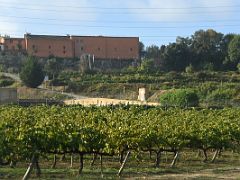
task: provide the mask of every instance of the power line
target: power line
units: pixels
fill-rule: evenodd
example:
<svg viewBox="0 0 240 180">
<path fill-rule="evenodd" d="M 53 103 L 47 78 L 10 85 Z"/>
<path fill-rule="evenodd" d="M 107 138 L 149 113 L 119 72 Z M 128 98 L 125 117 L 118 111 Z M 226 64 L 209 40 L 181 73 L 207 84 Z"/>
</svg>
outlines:
<svg viewBox="0 0 240 180">
<path fill-rule="evenodd" d="M 114 12 L 96 11 L 84 11 L 86 12 L 81 11 L 77 13 L 80 14 L 96 14 L 96 13 L 116 15 L 129 14 L 147 14 L 151 15 L 164 14 L 203 14 L 207 13 L 205 11 L 201 12 L 200 11 L 186 12 L 127 12 L 129 11 L 121 12 Z M 23 10 L 40 11 L 58 12 L 62 12 L 63 10 L 49 9 L 35 8 L 20 7 L 10 6 L 1 6 L 1 8 L 16 9 Z M 239 10 L 218 10 L 216 11 L 209 11 L 208 14 L 211 13 L 228 13 L 239 12 Z M 71 13 L 76 13 L 72 11 L 73 10 L 69 11 L 66 8 L 64 11 L 66 12 L 67 11 Z M 149 10 L 151 10 L 150 8 Z"/>
<path fill-rule="evenodd" d="M 80 24 L 82 25 L 74 24 L 68 24 L 52 23 L 48 23 L 30 22 L 23 21 L 17 23 L 28 24 L 36 24 L 40 25 L 57 26 L 67 26 L 83 28 L 108 28 L 112 29 L 116 28 L 123 29 L 174 29 L 183 28 L 181 29 L 190 28 L 205 28 L 222 27 L 239 27 L 240 25 L 240 24 L 229 24 L 215 25 L 209 26 L 211 25 L 205 25 L 187 26 L 119 26 L 101 25 L 86 25 Z M 3 21 L 5 20 L 1 20 L 0 22 L 10 22 L 9 20 Z M 14 23 L 16 23 L 15 21 Z"/>
<path fill-rule="evenodd" d="M 147 24 L 156 23 L 210 23 L 227 22 L 240 22 L 240 19 L 230 19 L 212 20 L 204 20 L 196 21 L 198 20 L 192 21 L 194 20 L 186 21 L 164 21 L 160 20 L 146 21 L 110 21 L 88 20 L 84 19 L 78 20 L 66 19 L 48 18 L 29 17 L 25 16 L 18 16 L 4 15 L 0 15 L 0 17 L 8 18 L 25 19 L 37 20 L 48 21 L 58 21 L 77 22 L 98 23 L 110 23 L 117 24 L 122 23 L 126 24 L 128 23 L 132 24 L 141 23 L 149 23 Z"/>
<path fill-rule="evenodd" d="M 176 37 L 180 35 L 136 35 L 139 37 L 151 38 L 158 37 Z M 20 34 L 26 33 L 28 32 L 21 30 L 23 31 L 17 30 L 13 30 L 14 32 L 18 32 Z M 38 32 L 35 31 L 36 34 L 48 34 L 48 32 L 44 32 L 42 31 L 40 32 L 42 33 Z M 9 31 L 9 29 L 2 29 L 1 27 L 0 31 Z M 113 35 L 113 34 L 109 36 L 123 36 L 123 37 L 126 35 L 115 35 L 117 34 Z M 61 36 L 64 35 L 64 33 L 63 33 L 60 34 Z M 66 34 L 70 34 L 69 33 L 65 33 L 66 36 Z M 85 36 L 89 36 L 87 35 L 82 35 Z M 129 36 L 128 34 L 127 38 Z M 55 33 L 54 35 L 56 35 Z M 96 36 L 98 36 L 97 34 Z"/>
<path fill-rule="evenodd" d="M 93 6 L 78 6 L 60 5 L 56 5 L 56 2 L 55 4 L 51 4 L 47 6 L 56 7 L 66 8 L 81 9 L 94 9 L 111 10 L 177 10 L 194 9 L 207 9 L 224 8 L 228 8 L 235 7 L 233 8 L 240 7 L 240 5 L 225 5 L 207 6 L 197 6 L 179 7 L 111 7 Z M 28 6 L 44 6 L 41 4 L 23 3 L 21 1 L 21 5 Z M 9 5 L 9 3 L 7 3 L 1 2 L 1 5 L 6 4 L 4 5 Z"/>
</svg>

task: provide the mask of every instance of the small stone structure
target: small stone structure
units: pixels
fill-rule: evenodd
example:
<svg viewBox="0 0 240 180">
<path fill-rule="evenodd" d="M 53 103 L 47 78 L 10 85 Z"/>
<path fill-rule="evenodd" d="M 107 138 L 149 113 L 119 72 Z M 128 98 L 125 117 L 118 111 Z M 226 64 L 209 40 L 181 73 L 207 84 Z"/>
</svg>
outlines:
<svg viewBox="0 0 240 180">
<path fill-rule="evenodd" d="M 5 104 L 12 104 L 17 103 L 17 89 L 15 88 L 0 88 L 0 105 Z"/>
<path fill-rule="evenodd" d="M 146 101 L 146 89 L 144 88 L 139 88 L 139 92 L 138 99 L 140 101 Z"/>
</svg>

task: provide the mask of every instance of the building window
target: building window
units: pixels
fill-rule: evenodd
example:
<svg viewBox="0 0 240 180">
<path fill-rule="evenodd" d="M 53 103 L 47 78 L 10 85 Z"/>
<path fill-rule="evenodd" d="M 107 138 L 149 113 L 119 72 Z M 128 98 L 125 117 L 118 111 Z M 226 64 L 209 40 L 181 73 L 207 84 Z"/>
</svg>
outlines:
<svg viewBox="0 0 240 180">
<path fill-rule="evenodd" d="M 12 46 L 12 50 L 15 50 L 15 46 Z"/>
<path fill-rule="evenodd" d="M 32 49 L 35 49 L 35 45 L 32 45 Z"/>
<path fill-rule="evenodd" d="M 101 50 L 99 46 L 98 51 L 100 51 Z"/>
<path fill-rule="evenodd" d="M 63 54 L 66 54 L 66 51 L 64 49 Z"/>
<path fill-rule="evenodd" d="M 133 51 L 133 48 L 130 48 L 130 51 Z"/>
<path fill-rule="evenodd" d="M 51 49 L 51 45 L 49 45 L 49 49 Z"/>
<path fill-rule="evenodd" d="M 85 50 L 83 49 L 85 48 L 81 47 L 81 51 Z"/>
<path fill-rule="evenodd" d="M 8 46 L 6 44 L 5 49 L 8 50 Z"/>
<path fill-rule="evenodd" d="M 10 39 L 10 43 L 13 43 L 13 41 L 14 40 Z"/>
<path fill-rule="evenodd" d="M 115 51 L 117 51 L 117 48 L 114 48 Z"/>
<path fill-rule="evenodd" d="M 64 51 L 66 48 L 66 46 L 63 46 Z"/>
</svg>

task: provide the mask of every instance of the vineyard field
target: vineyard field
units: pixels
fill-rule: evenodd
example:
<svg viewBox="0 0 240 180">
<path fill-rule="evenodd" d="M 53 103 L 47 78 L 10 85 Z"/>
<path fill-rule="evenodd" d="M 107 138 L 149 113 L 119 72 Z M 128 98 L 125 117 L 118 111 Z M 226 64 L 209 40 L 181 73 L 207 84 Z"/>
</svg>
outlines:
<svg viewBox="0 0 240 180">
<path fill-rule="evenodd" d="M 0 110 L 0 177 L 5 175 L 1 171 L 6 171 L 6 165 L 25 169 L 26 173 L 22 170 L 20 174 L 25 177 L 22 179 L 28 179 L 33 169 L 35 168 L 38 176 L 50 173 L 46 170 L 52 163 L 53 169 L 60 166 L 64 172 L 64 166 L 66 172 L 83 176 L 91 172 L 89 163 L 98 163 L 98 167 L 93 172 L 105 174 L 107 169 L 113 174 L 120 176 L 125 176 L 129 173 L 132 178 L 139 173 L 143 176 L 152 173 L 156 175 L 165 175 L 169 172 L 177 172 L 179 167 L 183 172 L 190 168 L 189 164 L 202 164 L 210 166 L 216 163 L 216 166 L 222 166 L 219 164 L 229 163 L 238 156 L 240 145 L 240 111 L 238 108 L 212 109 L 183 109 L 175 108 L 163 109 L 159 107 L 129 106 L 92 107 L 72 106 L 65 107 L 53 106 L 39 106 L 26 108 L 17 106 L 2 106 Z M 66 160 L 60 161 L 59 158 L 65 155 L 66 158 L 75 157 L 75 167 L 77 164 L 77 169 L 68 169 L 69 165 Z M 227 152 L 228 158 L 224 157 Z M 219 159 L 223 160 L 218 164 Z"/>
</svg>

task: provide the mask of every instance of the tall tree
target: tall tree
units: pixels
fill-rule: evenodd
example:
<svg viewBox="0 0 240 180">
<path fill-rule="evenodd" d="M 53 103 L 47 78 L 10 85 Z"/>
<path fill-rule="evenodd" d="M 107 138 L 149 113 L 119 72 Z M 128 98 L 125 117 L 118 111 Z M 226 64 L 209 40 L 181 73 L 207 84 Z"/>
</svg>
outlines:
<svg viewBox="0 0 240 180">
<path fill-rule="evenodd" d="M 37 59 L 31 56 L 29 56 L 24 64 L 24 65 L 21 71 L 20 76 L 21 79 L 24 84 L 28 87 L 35 88 L 37 87 L 43 82 L 44 78 L 44 74 L 41 66 L 37 61 Z"/>
<path fill-rule="evenodd" d="M 146 47 L 146 58 L 149 59 L 155 59 L 159 58 L 160 54 L 159 51 L 159 47 L 155 45 L 151 45 L 151 46 Z"/>
<path fill-rule="evenodd" d="M 224 35 L 223 39 L 223 43 L 222 50 L 225 57 L 228 55 L 228 47 L 230 43 L 236 35 L 237 34 L 227 34 L 225 35 Z"/>
<path fill-rule="evenodd" d="M 143 43 L 141 42 L 139 42 L 139 57 L 140 59 L 144 58 L 145 54 L 145 47 Z"/>
<path fill-rule="evenodd" d="M 156 69 L 154 65 L 154 60 L 152 59 L 144 59 L 141 64 L 140 69 L 142 72 L 149 73 L 154 72 Z"/>
<path fill-rule="evenodd" d="M 224 62 L 223 63 L 222 70 L 233 70 L 234 68 L 234 66 L 230 60 L 229 56 L 229 52 L 228 51 L 230 42 L 231 42 L 236 35 L 237 34 L 228 34 L 224 36 L 223 43 L 222 52 L 223 50 L 223 55 L 225 58 Z"/>
<path fill-rule="evenodd" d="M 239 62 L 240 64 L 240 35 L 236 35 L 229 44 L 228 51 L 229 61 L 235 69 L 236 69 L 236 68 L 238 64 Z"/>
<path fill-rule="evenodd" d="M 215 69 L 219 69 L 224 61 L 224 57 L 222 53 L 223 37 L 224 37 L 222 33 L 219 33 L 211 29 L 205 30 L 207 31 L 202 30 L 196 31 L 192 37 L 192 41 L 191 48 L 195 56 L 193 59 L 195 61 L 191 63 L 196 67 L 201 68 L 202 68 L 207 64 L 211 63 L 213 64 Z"/>
<path fill-rule="evenodd" d="M 186 69 L 184 68 L 190 64 L 190 62 L 191 52 L 189 46 L 190 42 L 191 42 L 189 38 L 186 38 L 178 37 L 176 41 L 176 43 L 171 43 L 159 52 L 161 52 L 161 57 L 162 69 L 168 71 L 173 71 L 171 70 L 178 71 L 182 71 Z"/>
<path fill-rule="evenodd" d="M 59 73 L 61 70 L 61 64 L 60 60 L 59 60 L 55 58 L 51 58 L 49 59 L 48 59 L 44 67 L 44 69 L 48 76 L 49 75 L 52 79 L 56 79 L 55 78 Z"/>
</svg>

